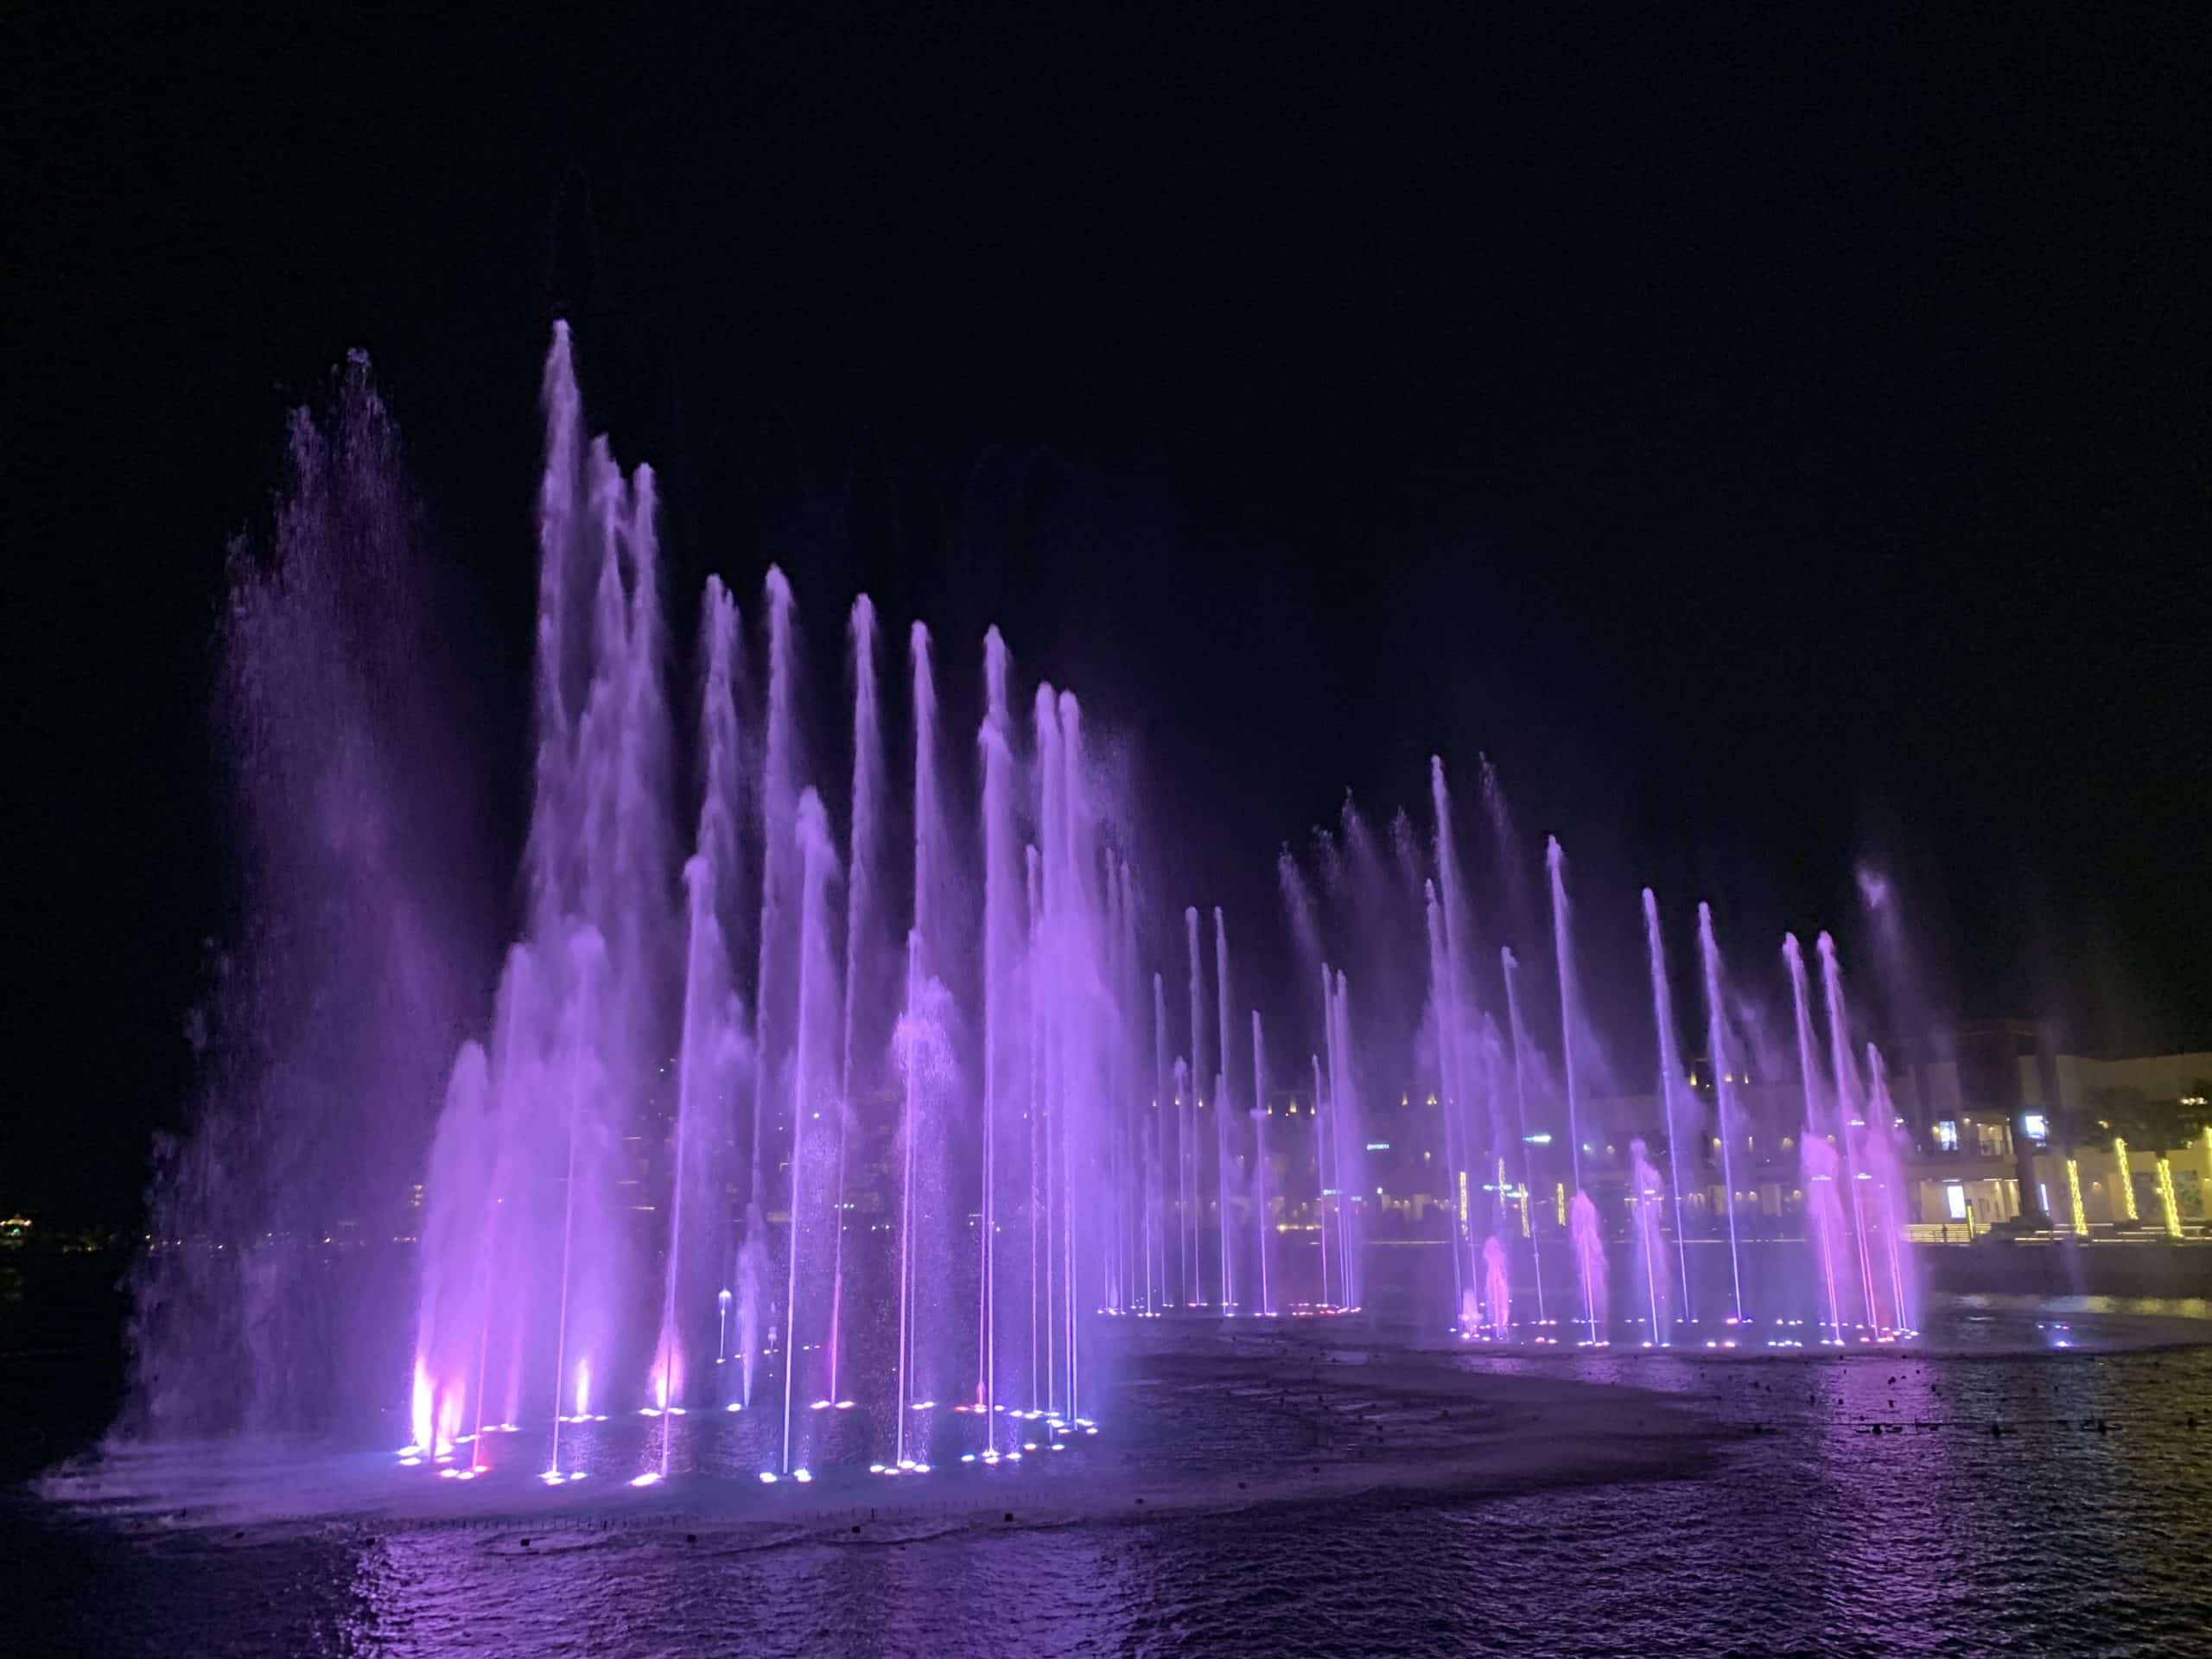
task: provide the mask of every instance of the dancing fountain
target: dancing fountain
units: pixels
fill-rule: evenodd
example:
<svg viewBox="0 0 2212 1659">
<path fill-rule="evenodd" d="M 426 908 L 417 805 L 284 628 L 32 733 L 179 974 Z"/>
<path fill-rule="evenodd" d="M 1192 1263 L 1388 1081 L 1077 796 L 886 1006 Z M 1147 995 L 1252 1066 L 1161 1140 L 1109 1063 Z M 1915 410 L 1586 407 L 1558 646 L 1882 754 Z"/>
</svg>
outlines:
<svg viewBox="0 0 2212 1659">
<path fill-rule="evenodd" d="M 1019 683 L 1008 641 L 984 635 L 974 746 L 943 716 L 935 641 L 918 620 L 906 632 L 910 756 L 894 766 L 881 626 L 866 594 L 845 615 L 850 766 L 834 780 L 813 753 L 798 594 L 770 567 L 750 637 L 734 588 L 709 575 L 700 596 L 690 715 L 674 709 L 654 480 L 589 437 L 565 325 L 544 365 L 531 789 L 520 923 L 481 1028 L 450 1059 L 441 1114 L 414 1154 L 423 1176 L 403 1376 L 408 1465 L 471 1478 L 524 1460 L 549 1487 L 607 1475 L 652 1485 L 696 1468 L 709 1427 L 763 1484 L 806 1484 L 830 1467 L 911 1476 L 958 1461 L 995 1468 L 1095 1434 L 1121 1319 L 1369 1318 L 1370 1238 L 1389 1196 L 1369 1179 L 1370 1128 L 1401 1097 L 1446 1254 L 1448 1326 L 1458 1342 L 1789 1347 L 1808 1323 L 1827 1345 L 1898 1341 L 1917 1319 L 1897 1114 L 1884 1057 L 1853 1025 L 1834 939 L 1818 935 L 1818 986 L 1794 935 L 1783 946 L 1798 1073 L 1789 1122 L 1758 1121 L 1712 907 L 1696 908 L 1709 1101 L 1683 1058 L 1657 894 L 1642 892 L 1655 1092 L 1643 1117 L 1624 1121 L 1576 966 L 1576 918 L 1561 842 L 1546 842 L 1547 919 L 1492 770 L 1483 779 L 1494 865 L 1465 855 L 1443 758 L 1430 761 L 1426 837 L 1399 813 L 1384 843 L 1350 801 L 1307 869 L 1286 847 L 1276 868 L 1301 997 L 1266 1022 L 1249 1008 L 1250 1076 L 1241 1077 L 1226 911 L 1212 908 L 1211 982 L 1200 906 L 1168 911 L 1147 896 L 1148 815 L 1092 758 L 1098 738 L 1072 691 Z M 1789 1272 L 1750 1274 L 1739 1170 L 1794 1131 L 1803 1221 Z M 1517 938 L 1486 933 L 1478 894 L 1502 876 Z M 1179 948 L 1188 1004 L 1172 1022 L 1166 975 Z M 1268 1030 L 1306 1056 L 1287 1071 L 1269 1065 Z M 609 1425 L 644 1418 L 642 1444 Z"/>
</svg>

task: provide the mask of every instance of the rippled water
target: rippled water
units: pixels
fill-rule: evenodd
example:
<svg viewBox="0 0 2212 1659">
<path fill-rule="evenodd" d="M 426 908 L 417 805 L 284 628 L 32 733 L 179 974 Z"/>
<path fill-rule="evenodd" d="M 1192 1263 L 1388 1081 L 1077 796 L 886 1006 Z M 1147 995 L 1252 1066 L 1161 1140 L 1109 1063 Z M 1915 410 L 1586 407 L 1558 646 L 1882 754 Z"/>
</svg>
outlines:
<svg viewBox="0 0 2212 1659">
<path fill-rule="evenodd" d="M 1361 1499 L 1028 1526 L 973 1513 L 789 1541 L 686 1524 L 679 1515 L 627 1526 L 341 1524 L 245 1535 L 181 1530 L 137 1536 L 44 1504 L 13 1501 L 0 1511 L 15 1651 L 252 1655 L 493 1652 L 728 1655 L 1571 1654 L 2208 1653 L 2212 1637 L 2212 1348 L 2135 1352 L 1723 1361 L 1662 1356 L 1460 1359 L 1471 1370 L 1630 1383 L 1669 1395 L 1731 1434 L 1669 1478 L 1491 1497 L 1401 1491 Z M 1279 1458 L 1288 1447 L 1249 1402 L 1218 1400 L 1219 1427 Z"/>
</svg>

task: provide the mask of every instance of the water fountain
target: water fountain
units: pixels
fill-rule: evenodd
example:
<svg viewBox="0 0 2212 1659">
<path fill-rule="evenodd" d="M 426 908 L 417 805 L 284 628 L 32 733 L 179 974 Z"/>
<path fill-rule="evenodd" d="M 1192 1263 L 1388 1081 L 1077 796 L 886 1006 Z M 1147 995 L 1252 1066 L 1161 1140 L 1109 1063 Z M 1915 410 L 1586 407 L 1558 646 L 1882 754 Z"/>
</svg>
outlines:
<svg viewBox="0 0 2212 1659">
<path fill-rule="evenodd" d="M 907 632 L 911 760 L 893 764 L 877 610 L 863 594 L 849 612 L 850 771 L 834 783 L 810 754 L 799 594 L 776 568 L 762 580 L 757 684 L 734 590 L 709 576 L 699 601 L 696 721 L 675 717 L 652 475 L 588 438 L 565 327 L 548 353 L 526 905 L 486 1022 L 451 1061 L 442 1112 L 417 1152 L 425 1175 L 404 1371 L 392 1379 L 417 1464 L 489 1471 L 496 1436 L 540 1431 L 548 1485 L 609 1472 L 650 1484 L 681 1474 L 706 1414 L 742 1440 L 764 1486 L 807 1483 L 833 1465 L 908 1475 L 964 1456 L 993 1466 L 1094 1427 L 1108 1319 L 1362 1313 L 1370 1274 L 1369 1104 L 1402 1094 L 1430 1198 L 1440 1198 L 1452 1329 L 1496 1343 L 1675 1344 L 1704 1304 L 1729 1346 L 1752 1320 L 1810 1319 L 1830 1344 L 1896 1341 L 1916 1322 L 1897 1116 L 1883 1056 L 1853 1027 L 1834 940 L 1821 933 L 1817 991 L 1794 936 L 1783 946 L 1802 1095 L 1802 1268 L 1748 1297 L 1736 1165 L 1754 1138 L 1713 907 L 1697 906 L 1710 1112 L 1682 1058 L 1657 897 L 1641 894 L 1656 1100 L 1633 1122 L 1589 1086 L 1603 1044 L 1579 976 L 1566 852 L 1548 841 L 1548 929 L 1527 894 L 1494 772 L 1484 786 L 1497 861 L 1464 855 L 1442 757 L 1430 760 L 1428 846 L 1399 814 L 1387 853 L 1348 800 L 1338 836 L 1317 837 L 1318 883 L 1286 847 L 1276 870 L 1305 997 L 1274 1028 L 1304 1040 L 1311 1086 L 1277 1119 L 1261 1010 L 1249 1009 L 1249 1088 L 1239 1071 L 1227 912 L 1213 908 L 1211 999 L 1198 906 L 1160 913 L 1142 899 L 1143 804 L 1107 790 L 1081 702 L 1047 683 L 1020 692 L 1008 641 L 985 634 L 973 759 L 943 728 L 934 641 L 918 620 Z M 596 1470 L 615 1414 L 650 1420 L 641 1467 Z M 1519 896 L 1481 914 L 1521 930 L 1517 941 L 1478 938 L 1478 897 L 1500 878 Z M 1187 1017 L 1171 1022 L 1166 963 L 1180 948 Z M 1539 1167 L 1562 1132 L 1568 1179 Z"/>
</svg>

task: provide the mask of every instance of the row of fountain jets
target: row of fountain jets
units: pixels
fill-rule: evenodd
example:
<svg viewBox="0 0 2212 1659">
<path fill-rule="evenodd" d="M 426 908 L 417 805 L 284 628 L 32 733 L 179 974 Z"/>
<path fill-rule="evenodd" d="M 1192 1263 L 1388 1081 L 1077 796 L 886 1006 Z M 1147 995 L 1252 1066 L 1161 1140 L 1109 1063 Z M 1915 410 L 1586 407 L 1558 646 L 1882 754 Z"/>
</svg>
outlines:
<svg viewBox="0 0 2212 1659">
<path fill-rule="evenodd" d="M 558 325 L 547 361 L 527 924 L 505 964 L 489 1030 L 455 1060 L 426 1180 L 408 1455 L 440 1460 L 543 1408 L 551 1418 L 549 1482 L 578 1475 L 560 1436 L 610 1398 L 637 1400 L 664 1425 L 654 1477 L 669 1471 L 670 1418 L 700 1407 L 772 1413 L 763 1478 L 805 1479 L 828 1459 L 910 1472 L 951 1455 L 992 1463 L 1094 1429 L 1095 1314 L 1337 1313 L 1362 1306 L 1364 1254 L 1363 1099 L 1373 1073 L 1413 1058 L 1365 1052 L 1349 974 L 1325 963 L 1323 940 L 1388 924 L 1317 894 L 1287 851 L 1280 874 L 1309 984 L 1319 982 L 1309 1115 L 1318 1274 L 1275 1224 L 1295 1147 L 1271 1143 L 1262 1015 L 1250 1010 L 1251 1072 L 1237 1090 L 1227 920 L 1212 911 L 1215 1006 L 1207 1016 L 1199 910 L 1183 912 L 1190 1052 L 1171 1058 L 1166 978 L 1147 964 L 1139 804 L 1105 785 L 1075 695 L 1040 683 L 1018 720 L 1006 642 L 988 633 L 973 774 L 952 765 L 926 627 L 911 628 L 912 848 L 893 851 L 874 608 L 859 598 L 848 629 L 855 690 L 847 836 L 841 849 L 807 754 L 794 595 L 780 569 L 766 575 L 765 683 L 753 730 L 738 606 L 717 577 L 704 590 L 690 834 L 671 809 L 683 770 L 671 710 L 652 473 L 624 474 L 602 439 L 586 442 L 568 330 Z M 1524 1023 L 1519 963 L 1497 952 L 1503 1023 L 1483 1006 L 1472 918 L 1441 760 L 1432 762 L 1433 857 L 1417 907 L 1441 1112 L 1456 1327 L 1467 1336 L 1557 1341 L 1528 1205 L 1532 1104 L 1543 1065 Z M 1878 1054 L 1855 1060 L 1835 951 L 1821 936 L 1826 1064 L 1797 942 L 1786 944 L 1805 1101 L 1804 1174 L 1815 1319 L 1832 1339 L 1910 1327 L 1892 1119 Z M 1580 1001 L 1563 855 L 1548 849 L 1566 1126 L 1574 1162 L 1569 1225 L 1576 1341 L 1611 1340 L 1604 1237 L 1580 1166 Z M 1635 1277 L 1648 1342 L 1667 1342 L 1689 1288 L 1679 1155 L 1664 1185 L 1640 1141 L 1633 1147 Z M 1701 1103 L 1681 1078 L 1656 900 L 1644 893 L 1667 1143 L 1687 1150 L 1704 1135 Z M 1710 911 L 1698 920 L 1724 1181 L 1744 1125 Z M 1516 1325 L 1516 1231 L 1525 1234 L 1538 1316 Z M 1730 1204 L 1730 1325 L 1749 1321 Z M 1671 1207 L 1676 1263 L 1670 1274 L 1661 1217 Z"/>
</svg>

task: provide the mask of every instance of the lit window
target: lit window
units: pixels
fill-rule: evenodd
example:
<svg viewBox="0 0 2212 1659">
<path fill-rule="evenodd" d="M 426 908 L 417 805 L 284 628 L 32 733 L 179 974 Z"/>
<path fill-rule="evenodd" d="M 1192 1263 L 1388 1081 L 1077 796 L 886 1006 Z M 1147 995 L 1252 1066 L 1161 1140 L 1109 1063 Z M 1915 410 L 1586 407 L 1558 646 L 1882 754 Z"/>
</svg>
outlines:
<svg viewBox="0 0 2212 1659">
<path fill-rule="evenodd" d="M 1944 1190 L 1948 1218 L 1954 1221 L 1964 1221 L 1967 1216 L 1967 1197 L 1961 1183 L 1953 1182 L 1945 1184 Z"/>
<path fill-rule="evenodd" d="M 1946 1152 L 1957 1152 L 1959 1146 L 1958 1125 L 1955 1120 L 1938 1120 L 1934 1126 L 1935 1143 L 1938 1149 Z"/>
</svg>

